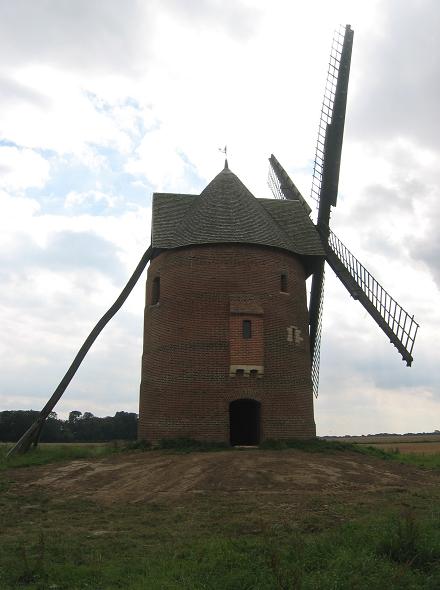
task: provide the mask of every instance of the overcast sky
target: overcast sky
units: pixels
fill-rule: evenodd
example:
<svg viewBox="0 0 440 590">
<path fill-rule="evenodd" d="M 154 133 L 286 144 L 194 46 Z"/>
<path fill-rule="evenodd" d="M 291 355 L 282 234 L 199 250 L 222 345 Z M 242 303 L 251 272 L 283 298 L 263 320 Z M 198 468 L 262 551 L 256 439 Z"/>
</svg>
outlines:
<svg viewBox="0 0 440 590">
<path fill-rule="evenodd" d="M 1 334 L 0 409 L 40 409 L 52 393 L 90 329 L 115 298 L 149 243 L 152 193 L 156 191 L 199 193 L 224 165 L 218 147 L 227 144 L 230 167 L 257 197 L 269 197 L 267 159 L 273 151 L 304 195 L 309 196 L 320 107 L 333 31 L 340 24 L 350 23 L 355 32 L 338 205 L 332 216 L 333 228 L 341 239 L 421 326 L 415 347 L 413 368 L 409 368 L 361 306 L 352 300 L 328 268 L 325 299 L 320 394 L 315 406 L 318 434 L 364 434 L 378 432 L 412 432 L 440 429 L 440 305 L 440 127 L 440 3 L 436 0 L 307 1 L 171 0 L 0 0 L 0 316 Z M 63 416 L 73 409 L 108 416 L 118 410 L 137 411 L 141 361 L 144 276 L 124 307 L 99 338 L 55 410 Z"/>
</svg>

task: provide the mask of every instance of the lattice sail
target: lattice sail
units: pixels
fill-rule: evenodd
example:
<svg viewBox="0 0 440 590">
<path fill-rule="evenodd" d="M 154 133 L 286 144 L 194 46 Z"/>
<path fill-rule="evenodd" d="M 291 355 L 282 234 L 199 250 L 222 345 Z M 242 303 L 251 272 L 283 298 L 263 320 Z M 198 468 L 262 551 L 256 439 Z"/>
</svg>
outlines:
<svg viewBox="0 0 440 590">
<path fill-rule="evenodd" d="M 331 50 L 318 131 L 311 195 L 318 205 L 317 224 L 324 246 L 327 244 L 331 211 L 331 206 L 336 206 L 344 129 L 348 87 L 353 39 L 353 31 L 349 24 L 335 32 Z M 313 274 L 310 297 L 310 345 L 313 370 L 313 385 L 316 396 L 319 380 L 319 367 L 321 328 L 323 305 L 324 263 L 323 260 Z"/>
<path fill-rule="evenodd" d="M 331 48 L 327 76 L 326 80 L 318 130 L 318 134 L 316 146 L 311 192 L 310 196 L 315 202 L 318 208 L 320 198 L 324 167 L 324 158 L 327 127 L 332 121 L 334 103 L 340 63 L 341 59 L 345 33 L 345 28 L 341 25 L 335 32 Z"/>
<path fill-rule="evenodd" d="M 314 338 L 314 344 L 312 348 L 311 371 L 312 383 L 314 395 L 317 399 L 319 388 L 320 360 L 320 352 L 322 328 L 323 300 L 324 301 L 324 288 L 325 273 L 323 268 L 322 273 L 322 287 L 321 296 L 319 300 L 319 306 L 317 315 L 316 330 Z"/>
<path fill-rule="evenodd" d="M 275 199 L 286 199 L 286 198 L 281 189 L 281 185 L 280 181 L 275 173 L 273 166 L 269 164 L 268 178 L 267 182 L 270 189 Z"/>
<path fill-rule="evenodd" d="M 312 213 L 310 207 L 298 189 L 285 170 L 272 153 L 269 162 L 270 162 L 268 178 L 268 184 L 272 191 L 274 198 L 291 200 L 295 200 L 300 202 L 308 214 Z"/>
<path fill-rule="evenodd" d="M 330 232 L 327 250 L 327 261 L 353 298 L 358 299 L 398 350 L 409 367 L 413 361 L 412 352 L 419 325 L 410 314 L 402 308 L 337 237 L 334 233 Z"/>
</svg>

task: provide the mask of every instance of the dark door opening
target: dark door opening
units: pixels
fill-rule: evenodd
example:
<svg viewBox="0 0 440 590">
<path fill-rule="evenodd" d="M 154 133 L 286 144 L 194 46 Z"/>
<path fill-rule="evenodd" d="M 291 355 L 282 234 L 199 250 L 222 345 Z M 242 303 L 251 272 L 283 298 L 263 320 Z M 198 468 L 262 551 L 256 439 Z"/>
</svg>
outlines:
<svg viewBox="0 0 440 590">
<path fill-rule="evenodd" d="M 230 443 L 232 446 L 237 445 L 258 445 L 260 441 L 260 402 L 250 399 L 241 399 L 231 402 L 229 407 L 230 427 Z"/>
</svg>

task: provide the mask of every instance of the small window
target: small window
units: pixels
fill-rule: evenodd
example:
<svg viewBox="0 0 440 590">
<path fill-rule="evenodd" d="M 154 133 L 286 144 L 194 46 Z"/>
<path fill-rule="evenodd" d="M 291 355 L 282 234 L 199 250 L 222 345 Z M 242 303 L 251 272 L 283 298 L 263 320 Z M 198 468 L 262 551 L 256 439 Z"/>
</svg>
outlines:
<svg viewBox="0 0 440 590">
<path fill-rule="evenodd" d="M 236 372 L 236 376 L 238 376 L 243 377 L 244 375 L 244 369 L 237 369 Z"/>
<path fill-rule="evenodd" d="M 255 369 L 251 369 L 250 372 L 250 377 L 252 377 L 256 378 L 258 375 L 258 371 Z"/>
<path fill-rule="evenodd" d="M 160 277 L 155 277 L 153 281 L 152 290 L 152 296 L 151 305 L 155 305 L 159 302 L 160 298 Z"/>
<path fill-rule="evenodd" d="M 286 293 L 288 292 L 288 278 L 287 273 L 283 272 L 280 276 L 280 291 Z"/>
<path fill-rule="evenodd" d="M 251 320 L 243 320 L 242 329 L 242 335 L 244 339 L 250 339 L 252 336 L 251 324 Z"/>
</svg>

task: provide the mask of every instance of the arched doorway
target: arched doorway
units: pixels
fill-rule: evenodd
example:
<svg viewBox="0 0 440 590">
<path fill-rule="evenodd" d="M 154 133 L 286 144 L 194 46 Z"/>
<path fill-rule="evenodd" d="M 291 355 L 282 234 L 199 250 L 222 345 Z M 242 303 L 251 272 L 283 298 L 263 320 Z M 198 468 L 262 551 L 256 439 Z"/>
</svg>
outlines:
<svg viewBox="0 0 440 590">
<path fill-rule="evenodd" d="M 230 429 L 230 445 L 258 445 L 260 441 L 260 409 L 261 405 L 258 401 L 251 399 L 239 399 L 230 403 L 229 407 Z"/>
</svg>

